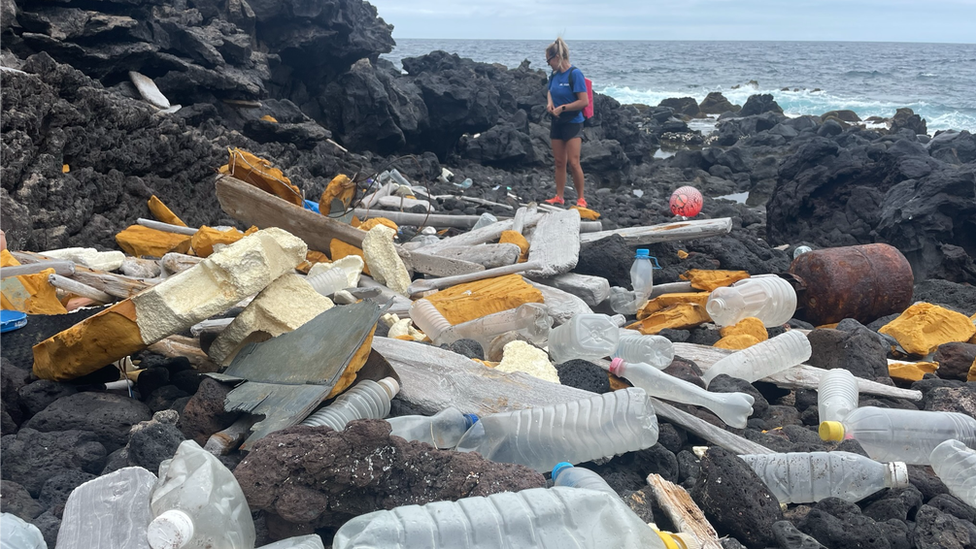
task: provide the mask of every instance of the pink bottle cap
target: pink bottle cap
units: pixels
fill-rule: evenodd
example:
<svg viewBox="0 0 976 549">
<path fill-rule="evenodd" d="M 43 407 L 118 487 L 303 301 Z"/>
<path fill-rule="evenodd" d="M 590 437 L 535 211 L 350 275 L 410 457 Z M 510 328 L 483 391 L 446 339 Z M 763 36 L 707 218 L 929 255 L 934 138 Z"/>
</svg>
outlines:
<svg viewBox="0 0 976 549">
<path fill-rule="evenodd" d="M 623 367 L 624 363 L 623 359 L 618 357 L 611 360 L 611 363 L 609 369 L 610 373 L 615 375 L 619 375 L 619 370 Z"/>
</svg>

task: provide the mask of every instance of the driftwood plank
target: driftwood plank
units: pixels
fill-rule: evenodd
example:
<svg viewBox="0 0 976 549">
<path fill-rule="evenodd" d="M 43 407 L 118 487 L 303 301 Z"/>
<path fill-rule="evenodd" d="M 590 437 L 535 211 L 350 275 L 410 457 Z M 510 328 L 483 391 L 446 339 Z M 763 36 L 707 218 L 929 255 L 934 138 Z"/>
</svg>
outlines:
<svg viewBox="0 0 976 549">
<path fill-rule="evenodd" d="M 93 270 L 76 264 L 71 279 L 102 291 L 114 297 L 124 299 L 132 296 L 154 285 L 156 281 L 147 281 L 107 272 Z M 48 257 L 32 252 L 12 252 L 15 258 L 23 264 L 36 263 L 42 261 L 50 261 Z"/>
<path fill-rule="evenodd" d="M 669 482 L 659 475 L 652 473 L 646 478 L 659 505 L 667 514 L 679 532 L 691 534 L 695 536 L 703 549 L 723 549 L 715 530 L 686 490 L 680 486 Z"/>
<path fill-rule="evenodd" d="M 694 220 L 662 224 L 650 226 L 632 227 L 581 234 L 581 242 L 585 243 L 597 241 L 613 235 L 620 235 L 629 246 L 653 244 L 660 242 L 684 240 L 722 235 L 731 232 L 731 218 L 718 218 L 720 219 Z"/>
</svg>

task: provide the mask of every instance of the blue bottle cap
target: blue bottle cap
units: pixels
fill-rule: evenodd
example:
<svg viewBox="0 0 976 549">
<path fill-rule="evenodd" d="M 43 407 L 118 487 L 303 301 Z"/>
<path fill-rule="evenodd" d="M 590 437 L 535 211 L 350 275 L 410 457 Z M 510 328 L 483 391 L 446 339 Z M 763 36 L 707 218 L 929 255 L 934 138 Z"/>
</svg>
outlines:
<svg viewBox="0 0 976 549">
<path fill-rule="evenodd" d="M 479 421 L 479 417 L 475 414 L 464 414 L 466 425 L 469 429 L 473 425 Z"/>
<path fill-rule="evenodd" d="M 574 467 L 572 463 L 566 462 L 560 462 L 553 468 L 551 477 L 554 481 L 561 471 L 565 469 Z"/>
<path fill-rule="evenodd" d="M 649 254 L 649 249 L 637 249 L 636 252 L 635 258 L 646 258 L 650 257 Z"/>
<path fill-rule="evenodd" d="M 26 314 L 20 311 L 12 310 L 0 310 L 0 333 L 4 333 L 24 327 L 28 322 Z"/>
</svg>

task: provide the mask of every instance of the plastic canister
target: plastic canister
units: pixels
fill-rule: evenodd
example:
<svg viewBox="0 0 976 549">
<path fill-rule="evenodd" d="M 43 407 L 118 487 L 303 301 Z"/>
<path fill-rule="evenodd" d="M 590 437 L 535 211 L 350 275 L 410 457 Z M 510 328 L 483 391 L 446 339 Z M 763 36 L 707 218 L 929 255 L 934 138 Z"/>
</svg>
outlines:
<svg viewBox="0 0 976 549">
<path fill-rule="evenodd" d="M 550 355 L 555 363 L 559 364 L 576 358 L 585 359 L 601 358 L 608 356 L 616 349 L 620 331 L 614 319 L 606 315 L 585 313 L 576 315 L 567 322 L 553 329 L 550 333 L 548 346 Z"/>
</svg>

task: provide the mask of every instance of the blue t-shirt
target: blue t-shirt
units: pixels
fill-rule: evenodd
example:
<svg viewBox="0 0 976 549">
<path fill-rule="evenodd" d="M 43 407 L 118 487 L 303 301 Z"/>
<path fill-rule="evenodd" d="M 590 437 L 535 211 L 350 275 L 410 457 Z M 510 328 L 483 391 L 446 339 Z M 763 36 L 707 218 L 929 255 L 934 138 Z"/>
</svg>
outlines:
<svg viewBox="0 0 976 549">
<path fill-rule="evenodd" d="M 562 105 L 572 103 L 578 99 L 576 94 L 580 92 L 586 92 L 586 85 L 583 73 L 575 66 L 564 72 L 555 72 L 549 82 L 549 91 L 555 108 Z M 582 111 L 576 111 L 576 116 L 572 118 L 559 118 L 559 122 L 574 123 L 583 123 L 584 119 Z M 570 83 L 569 72 L 575 72 L 572 89 Z"/>
</svg>

